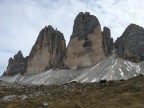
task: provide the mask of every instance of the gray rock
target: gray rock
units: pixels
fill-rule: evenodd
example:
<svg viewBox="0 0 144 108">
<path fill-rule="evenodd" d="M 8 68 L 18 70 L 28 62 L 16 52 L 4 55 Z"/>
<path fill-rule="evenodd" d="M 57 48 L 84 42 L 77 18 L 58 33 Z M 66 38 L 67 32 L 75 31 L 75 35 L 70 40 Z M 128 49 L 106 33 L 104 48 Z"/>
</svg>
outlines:
<svg viewBox="0 0 144 108">
<path fill-rule="evenodd" d="M 12 101 L 16 99 L 16 96 L 14 95 L 9 95 L 4 97 L 0 100 L 6 102 Z"/>
<path fill-rule="evenodd" d="M 3 75 L 8 76 L 13 76 L 20 73 L 20 74 L 24 74 L 26 69 L 27 58 L 24 58 L 22 53 L 23 52 L 19 51 L 18 52 L 14 57 L 9 59 L 9 61 L 6 72 L 5 71 Z"/>
<path fill-rule="evenodd" d="M 135 24 L 130 24 L 126 29 L 122 35 L 122 36 L 117 39 L 115 43 L 115 47 L 117 50 L 117 54 L 121 57 L 125 59 L 127 59 L 134 62 L 139 62 L 144 60 L 144 49 L 143 51 L 144 45 L 144 28 L 141 27 Z"/>
<path fill-rule="evenodd" d="M 113 38 L 111 38 L 111 33 L 109 28 L 108 27 L 104 27 L 103 30 L 102 34 L 103 38 L 103 44 L 106 57 L 107 56 L 111 55 L 113 50 Z"/>
<path fill-rule="evenodd" d="M 48 107 L 48 103 L 47 102 L 43 102 L 42 105 L 44 107 Z"/>
</svg>

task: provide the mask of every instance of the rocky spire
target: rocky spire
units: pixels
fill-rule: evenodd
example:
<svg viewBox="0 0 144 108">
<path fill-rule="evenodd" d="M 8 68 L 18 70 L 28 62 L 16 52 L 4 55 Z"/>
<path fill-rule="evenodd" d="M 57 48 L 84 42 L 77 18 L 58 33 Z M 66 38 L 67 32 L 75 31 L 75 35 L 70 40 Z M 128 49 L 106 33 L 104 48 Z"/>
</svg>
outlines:
<svg viewBox="0 0 144 108">
<path fill-rule="evenodd" d="M 90 34 L 93 33 L 96 27 L 99 26 L 100 26 L 100 24 L 98 20 L 94 15 L 90 15 L 90 13 L 88 12 L 82 13 L 84 12 L 80 12 L 76 17 L 76 19 L 74 21 L 73 32 L 71 38 L 78 37 L 80 39 L 84 39 L 82 40 L 87 39 L 89 38 L 87 37 L 89 33 Z"/>
<path fill-rule="evenodd" d="M 104 27 L 103 30 L 102 34 L 103 38 L 103 44 L 106 57 L 107 56 L 111 55 L 113 50 L 113 38 L 111 38 L 111 33 L 109 28 L 108 27 Z"/>
<path fill-rule="evenodd" d="M 45 28 L 41 30 L 35 44 L 34 45 L 31 51 L 29 56 L 27 65 L 26 74 L 32 74 L 44 71 L 48 69 L 54 68 L 58 68 L 62 66 L 63 62 L 63 58 L 65 53 L 66 48 L 65 41 L 63 34 L 59 31 L 56 29 L 55 31 L 54 28 L 51 26 L 45 27 Z"/>
<path fill-rule="evenodd" d="M 49 69 L 64 68 L 62 67 L 74 69 L 86 67 L 97 64 L 100 61 L 107 56 L 108 56 L 112 53 L 113 45 L 113 40 L 112 40 L 109 28 L 105 27 L 102 33 L 101 28 L 99 21 L 96 16 L 92 15 L 88 12 L 82 13 L 84 12 L 80 12 L 76 17 L 74 21 L 73 31 L 67 49 L 66 47 L 65 40 L 63 34 L 59 31 L 51 26 L 46 26 L 41 30 L 35 43 L 30 52 L 29 56 L 26 58 L 24 58 L 20 50 L 17 55 L 14 56 L 14 58 L 10 58 L 7 70 L 4 74 L 5 75 L 14 75 L 18 73 L 24 74 L 35 74 Z"/>
<path fill-rule="evenodd" d="M 103 39 L 100 24 L 97 18 L 97 17 L 94 16 L 87 12 L 84 13 L 80 12 L 77 16 L 74 22 L 73 31 L 72 35 L 71 36 L 70 41 L 68 45 L 65 60 L 65 67 L 75 69 L 90 66 L 94 64 L 97 64 L 101 59 L 105 57 L 105 55 L 103 45 Z"/>
<path fill-rule="evenodd" d="M 22 52 L 20 51 L 18 51 L 18 52 L 14 57 L 9 59 L 8 66 L 6 72 L 3 74 L 7 76 L 12 76 L 18 74 L 18 73 L 23 74 L 25 73 L 26 65 L 26 60 L 23 56 Z"/>
<path fill-rule="evenodd" d="M 122 36 L 117 39 L 115 43 L 115 47 L 117 50 L 117 54 L 121 57 L 129 60 L 135 62 L 139 62 L 143 60 L 144 60 L 144 49 L 143 51 L 144 45 L 144 28 L 141 27 L 135 24 L 130 24 L 126 29 L 122 35 Z"/>
</svg>

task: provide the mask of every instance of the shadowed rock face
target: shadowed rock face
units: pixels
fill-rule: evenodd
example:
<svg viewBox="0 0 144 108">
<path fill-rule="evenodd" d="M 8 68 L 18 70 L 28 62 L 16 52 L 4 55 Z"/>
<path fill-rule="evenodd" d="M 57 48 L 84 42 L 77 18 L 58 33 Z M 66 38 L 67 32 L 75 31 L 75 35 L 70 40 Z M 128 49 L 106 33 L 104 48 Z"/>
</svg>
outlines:
<svg viewBox="0 0 144 108">
<path fill-rule="evenodd" d="M 83 14 L 82 12 L 78 14 L 74 22 L 73 31 L 72 35 L 71 36 L 70 41 L 67 48 L 66 56 L 64 61 L 65 65 L 65 67 L 72 68 L 70 69 L 75 69 L 89 66 L 95 64 L 97 64 L 101 59 L 105 57 L 105 55 L 103 45 L 103 39 L 100 24 L 98 20 L 95 16 L 89 14 L 88 12 L 84 13 Z"/>
<path fill-rule="evenodd" d="M 135 24 L 130 24 L 126 29 L 122 35 L 122 36 L 117 39 L 115 43 L 115 47 L 117 50 L 117 54 L 121 57 L 129 60 L 135 62 L 139 62 L 144 60 L 144 29 L 141 27 Z"/>
<path fill-rule="evenodd" d="M 26 67 L 26 60 L 27 62 L 26 58 L 24 58 L 22 53 L 20 50 L 14 57 L 9 59 L 9 61 L 6 72 L 3 74 L 6 76 L 12 76 L 18 74 L 18 73 L 23 74 L 25 73 Z"/>
<path fill-rule="evenodd" d="M 62 66 L 63 62 L 63 57 L 65 53 L 66 48 L 65 41 L 63 34 L 59 31 L 53 29 L 52 26 L 48 26 L 41 30 L 41 32 L 40 32 L 36 42 L 32 49 L 28 58 L 27 68 L 26 70 L 26 74 L 32 74 L 44 71 L 45 70 L 52 68 L 57 68 L 61 66 Z"/>
<path fill-rule="evenodd" d="M 113 38 L 111 38 L 111 33 L 109 28 L 108 27 L 104 27 L 103 30 L 102 34 L 103 38 L 103 44 L 106 57 L 107 56 L 111 55 L 113 50 Z"/>
</svg>

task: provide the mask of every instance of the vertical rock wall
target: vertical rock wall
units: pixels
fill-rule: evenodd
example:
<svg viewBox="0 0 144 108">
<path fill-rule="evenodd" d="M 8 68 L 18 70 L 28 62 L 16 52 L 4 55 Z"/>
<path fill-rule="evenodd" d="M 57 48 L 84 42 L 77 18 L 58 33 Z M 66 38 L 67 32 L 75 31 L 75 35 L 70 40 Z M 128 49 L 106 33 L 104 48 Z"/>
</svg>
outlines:
<svg viewBox="0 0 144 108">
<path fill-rule="evenodd" d="M 52 26 L 48 26 L 41 30 L 41 32 L 40 32 L 36 42 L 32 49 L 28 58 L 27 68 L 26 70 L 26 74 L 32 74 L 44 71 L 49 69 L 58 67 L 62 65 L 63 63 L 63 59 L 65 52 L 66 48 L 65 41 L 63 34 L 60 31 L 56 30 L 53 29 Z"/>
<path fill-rule="evenodd" d="M 108 27 L 104 27 L 103 30 L 102 34 L 103 38 L 103 45 L 106 57 L 107 56 L 108 56 L 112 54 L 113 48 L 113 38 L 111 38 L 111 33 L 109 28 Z"/>
<path fill-rule="evenodd" d="M 65 63 L 65 67 L 69 68 L 74 69 L 91 66 L 92 65 L 96 64 L 102 59 L 105 57 L 104 49 L 103 44 L 103 40 L 100 23 L 99 22 L 97 18 L 89 13 L 88 12 L 84 13 L 80 12 L 77 16 L 74 22 L 73 31 L 72 35 L 71 36 L 70 41 L 67 48 L 66 55 L 64 62 Z"/>
</svg>

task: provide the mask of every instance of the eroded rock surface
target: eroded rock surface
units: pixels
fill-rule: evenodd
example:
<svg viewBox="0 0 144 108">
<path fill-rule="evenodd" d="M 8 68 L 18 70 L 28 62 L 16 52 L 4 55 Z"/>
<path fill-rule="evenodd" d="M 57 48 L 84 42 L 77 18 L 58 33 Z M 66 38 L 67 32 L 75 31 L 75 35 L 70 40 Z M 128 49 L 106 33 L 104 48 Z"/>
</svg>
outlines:
<svg viewBox="0 0 144 108">
<path fill-rule="evenodd" d="M 65 52 L 66 48 L 65 41 L 63 34 L 59 31 L 58 30 L 54 30 L 52 26 L 48 26 L 41 30 L 41 32 L 40 32 L 36 42 L 31 51 L 29 56 L 27 65 L 26 74 L 32 74 L 40 72 L 53 68 L 60 67 L 63 63 L 63 59 Z"/>
<path fill-rule="evenodd" d="M 99 21 L 96 16 L 92 15 L 91 16 L 89 12 L 82 13 L 84 12 L 80 12 L 77 16 L 74 22 L 73 31 L 72 35 L 71 36 L 70 41 L 67 48 L 66 49 L 65 41 L 64 37 L 62 33 L 56 29 L 56 30 L 51 26 L 46 27 L 41 30 L 35 43 L 29 55 L 25 60 L 21 53 L 21 58 L 15 62 L 12 58 L 9 60 L 9 64 L 7 70 L 4 74 L 5 75 L 14 75 L 20 73 L 20 74 L 24 74 L 24 73 L 28 75 L 30 74 L 34 74 L 42 72 L 46 70 L 64 68 L 75 69 L 87 67 L 97 64 L 99 62 L 104 58 L 112 54 L 113 46 L 113 40 L 111 37 L 110 29 L 106 27 L 104 27 L 103 31 L 101 31 L 101 27 Z"/>
<path fill-rule="evenodd" d="M 21 51 L 20 51 L 12 58 L 10 58 L 8 64 L 7 69 L 4 73 L 4 75 L 8 76 L 12 76 L 21 73 L 19 74 L 24 74 L 26 69 L 26 63 L 27 59 L 23 57 L 23 55 Z"/>
<path fill-rule="evenodd" d="M 72 35 L 71 36 L 70 41 L 68 45 L 65 59 L 64 64 L 65 62 L 65 67 L 73 69 L 75 69 L 90 66 L 94 64 L 97 64 L 101 59 L 105 57 L 105 54 L 103 46 L 103 40 L 100 23 L 99 22 L 97 18 L 89 13 L 88 12 L 84 13 L 80 12 L 77 16 L 74 22 L 73 31 Z"/>
<path fill-rule="evenodd" d="M 144 28 L 141 27 L 135 24 L 130 24 L 126 29 L 122 35 L 122 36 L 117 39 L 115 43 L 115 47 L 117 50 L 117 54 L 121 57 L 125 59 L 127 59 L 134 62 L 139 62 L 144 60 L 144 49 L 143 51 L 144 45 Z"/>
</svg>

